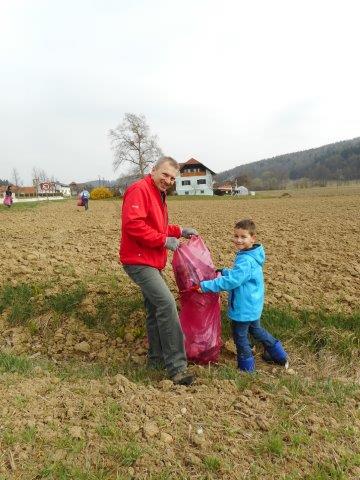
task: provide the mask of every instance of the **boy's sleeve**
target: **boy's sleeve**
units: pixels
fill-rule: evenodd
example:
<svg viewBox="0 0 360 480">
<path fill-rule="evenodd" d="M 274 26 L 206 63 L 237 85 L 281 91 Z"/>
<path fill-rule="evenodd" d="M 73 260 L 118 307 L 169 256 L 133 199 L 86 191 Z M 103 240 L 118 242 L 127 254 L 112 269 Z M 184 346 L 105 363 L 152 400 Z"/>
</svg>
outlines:
<svg viewBox="0 0 360 480">
<path fill-rule="evenodd" d="M 251 265 L 247 260 L 235 266 L 233 269 L 226 269 L 226 274 L 222 276 L 212 280 L 208 280 L 200 282 L 201 289 L 204 293 L 209 292 L 214 292 L 227 291 L 232 290 L 238 287 L 243 283 L 249 280 L 251 276 Z"/>
<path fill-rule="evenodd" d="M 223 268 L 221 274 L 222 276 L 226 276 L 230 274 L 229 273 L 232 269 L 227 268 Z"/>
</svg>

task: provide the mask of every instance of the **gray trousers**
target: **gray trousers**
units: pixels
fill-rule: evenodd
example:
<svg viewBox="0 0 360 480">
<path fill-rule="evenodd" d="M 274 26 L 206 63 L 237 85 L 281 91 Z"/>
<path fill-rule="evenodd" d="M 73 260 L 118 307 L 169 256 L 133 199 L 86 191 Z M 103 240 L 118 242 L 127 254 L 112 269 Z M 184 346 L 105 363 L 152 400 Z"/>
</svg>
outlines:
<svg viewBox="0 0 360 480">
<path fill-rule="evenodd" d="M 146 323 L 149 346 L 148 359 L 149 365 L 165 365 L 170 378 L 187 367 L 187 362 L 184 344 L 184 338 L 180 324 L 175 300 L 163 278 L 159 270 L 150 266 L 136 265 L 123 265 L 124 270 L 128 275 L 141 289 L 147 314 Z"/>
</svg>

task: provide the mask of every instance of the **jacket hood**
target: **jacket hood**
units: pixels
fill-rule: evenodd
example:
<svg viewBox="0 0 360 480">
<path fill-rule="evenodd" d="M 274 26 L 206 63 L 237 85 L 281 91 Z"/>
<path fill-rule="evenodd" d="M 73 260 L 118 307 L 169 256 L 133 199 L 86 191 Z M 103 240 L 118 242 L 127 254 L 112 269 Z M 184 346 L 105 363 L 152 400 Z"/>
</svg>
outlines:
<svg viewBox="0 0 360 480">
<path fill-rule="evenodd" d="M 244 255 L 248 255 L 252 257 L 260 266 L 264 266 L 263 265 L 265 261 L 265 252 L 263 246 L 260 244 L 256 244 L 250 249 L 237 252 L 237 256 Z"/>
</svg>

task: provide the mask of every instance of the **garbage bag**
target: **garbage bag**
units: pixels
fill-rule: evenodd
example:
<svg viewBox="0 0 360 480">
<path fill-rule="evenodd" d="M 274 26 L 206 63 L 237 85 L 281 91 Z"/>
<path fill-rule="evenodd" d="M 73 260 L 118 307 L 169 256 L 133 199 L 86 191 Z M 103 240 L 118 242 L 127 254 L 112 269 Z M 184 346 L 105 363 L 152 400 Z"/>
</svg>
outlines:
<svg viewBox="0 0 360 480">
<path fill-rule="evenodd" d="M 200 236 L 192 236 L 188 242 L 180 245 L 178 249 L 174 252 L 172 265 L 176 281 L 180 294 L 180 321 L 185 339 L 185 347 L 188 359 L 196 363 L 205 364 L 218 361 L 220 350 L 222 345 L 221 338 L 221 322 L 220 295 L 216 293 L 206 293 L 202 294 L 192 290 L 191 287 L 203 280 L 214 279 L 217 275 L 209 251 Z"/>
</svg>

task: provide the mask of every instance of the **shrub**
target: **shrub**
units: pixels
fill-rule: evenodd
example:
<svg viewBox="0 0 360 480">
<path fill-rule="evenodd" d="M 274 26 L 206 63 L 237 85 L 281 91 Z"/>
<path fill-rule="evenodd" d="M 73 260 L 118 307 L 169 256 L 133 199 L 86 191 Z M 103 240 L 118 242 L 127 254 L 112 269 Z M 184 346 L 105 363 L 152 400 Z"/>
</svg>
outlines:
<svg viewBox="0 0 360 480">
<path fill-rule="evenodd" d="M 113 193 L 109 188 L 105 187 L 99 187 L 95 188 L 91 191 L 90 198 L 96 200 L 96 199 L 100 199 L 111 198 L 113 195 Z"/>
</svg>

